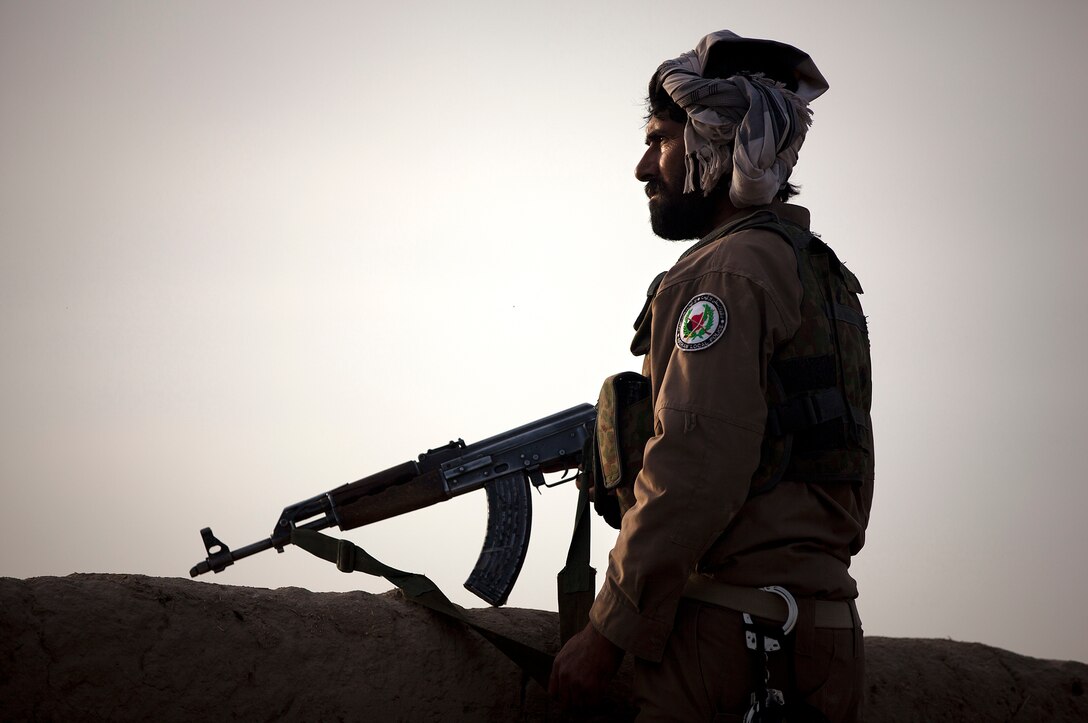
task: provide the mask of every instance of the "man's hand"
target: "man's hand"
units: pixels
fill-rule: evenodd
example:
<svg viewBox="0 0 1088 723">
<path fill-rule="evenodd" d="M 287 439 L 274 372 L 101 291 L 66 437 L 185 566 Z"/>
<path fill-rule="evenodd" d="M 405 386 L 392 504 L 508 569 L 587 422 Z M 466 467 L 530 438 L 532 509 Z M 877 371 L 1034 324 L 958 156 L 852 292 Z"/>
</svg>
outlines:
<svg viewBox="0 0 1088 723">
<path fill-rule="evenodd" d="M 615 676 L 625 652 L 599 633 L 590 623 L 585 628 L 566 643 L 555 658 L 549 683 L 549 693 L 556 697 L 562 708 L 588 706 L 600 701 L 609 682 Z"/>
</svg>

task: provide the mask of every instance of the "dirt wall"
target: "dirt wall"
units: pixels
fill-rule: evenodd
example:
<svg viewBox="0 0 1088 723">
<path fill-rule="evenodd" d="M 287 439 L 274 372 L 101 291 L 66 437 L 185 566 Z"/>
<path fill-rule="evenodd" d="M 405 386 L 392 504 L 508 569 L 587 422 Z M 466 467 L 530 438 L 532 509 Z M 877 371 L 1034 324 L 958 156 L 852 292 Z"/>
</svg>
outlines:
<svg viewBox="0 0 1088 723">
<path fill-rule="evenodd" d="M 271 590 L 131 575 L 80 574 L 61 578 L 0 579 L 0 716 L 1 720 L 112 721 L 278 720 L 309 721 L 565 721 L 540 687 L 477 634 L 402 599 L 398 594 L 316 593 L 296 588 Z M 943 640 L 872 638 L 867 638 L 867 721 L 971 720 L 1088 721 L 1088 665 L 1035 659 L 986 646 Z M 554 653 L 558 646 L 556 614 L 550 612 L 504 608 L 472 611 L 473 617 L 484 624 Z M 629 662 L 615 681 L 607 710 L 580 720 L 631 721 Z"/>
</svg>

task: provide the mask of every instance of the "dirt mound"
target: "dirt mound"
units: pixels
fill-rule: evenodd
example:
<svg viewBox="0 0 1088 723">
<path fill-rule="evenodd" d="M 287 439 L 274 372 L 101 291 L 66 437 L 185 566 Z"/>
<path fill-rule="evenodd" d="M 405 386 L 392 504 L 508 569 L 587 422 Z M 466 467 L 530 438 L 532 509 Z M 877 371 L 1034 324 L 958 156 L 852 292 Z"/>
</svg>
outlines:
<svg viewBox="0 0 1088 723">
<path fill-rule="evenodd" d="M 476 633 L 392 594 L 314 593 L 296 587 L 273 590 L 207 584 L 184 579 L 121 575 L 83 574 L 60 578 L 0 579 L 0 719 L 84 721 L 206 720 L 527 721 L 563 720 L 543 690 Z M 970 720 L 1088 721 L 1088 666 L 1079 663 L 1038 660 L 982 645 L 940 640 L 868 638 L 867 721 Z M 476 621 L 553 653 L 558 647 L 555 613 L 505 608 L 470 611 Z M 631 720 L 629 663 L 612 688 L 609 710 L 587 720 Z"/>
</svg>

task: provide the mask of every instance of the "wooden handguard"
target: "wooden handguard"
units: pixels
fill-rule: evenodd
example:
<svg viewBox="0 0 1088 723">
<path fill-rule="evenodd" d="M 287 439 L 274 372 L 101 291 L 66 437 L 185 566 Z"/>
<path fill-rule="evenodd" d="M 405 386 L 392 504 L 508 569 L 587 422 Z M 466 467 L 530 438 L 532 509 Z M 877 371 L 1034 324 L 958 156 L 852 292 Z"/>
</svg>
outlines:
<svg viewBox="0 0 1088 723">
<path fill-rule="evenodd" d="M 374 485 L 378 490 L 371 493 L 362 493 L 346 504 L 338 505 L 336 498 L 333 499 L 336 517 L 342 530 L 348 530 L 426 507 L 447 500 L 448 496 L 440 470 L 433 470 L 418 476 L 397 479 L 387 485 Z M 349 490 L 345 489 L 345 499 Z"/>
</svg>

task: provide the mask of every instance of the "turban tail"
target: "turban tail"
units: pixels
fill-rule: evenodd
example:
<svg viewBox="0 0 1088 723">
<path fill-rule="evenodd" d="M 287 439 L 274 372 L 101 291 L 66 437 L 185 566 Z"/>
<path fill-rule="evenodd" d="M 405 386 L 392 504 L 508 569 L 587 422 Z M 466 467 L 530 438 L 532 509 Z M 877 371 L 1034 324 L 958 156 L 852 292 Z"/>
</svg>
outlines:
<svg viewBox="0 0 1088 723">
<path fill-rule="evenodd" d="M 697 172 L 704 196 L 728 173 L 730 181 L 729 197 L 734 206 L 742 207 L 768 204 L 789 179 L 811 121 L 808 101 L 823 92 L 827 84 L 813 91 L 803 83 L 797 94 L 781 83 L 759 74 L 736 75 L 724 79 L 703 77 L 710 49 L 716 41 L 740 39 L 729 31 L 721 31 L 704 37 L 694 50 L 660 65 L 658 74 L 664 89 L 688 116 L 684 131 L 686 174 L 684 192 L 695 190 L 694 176 Z M 823 81 L 811 60 L 806 60 L 812 71 Z"/>
</svg>

